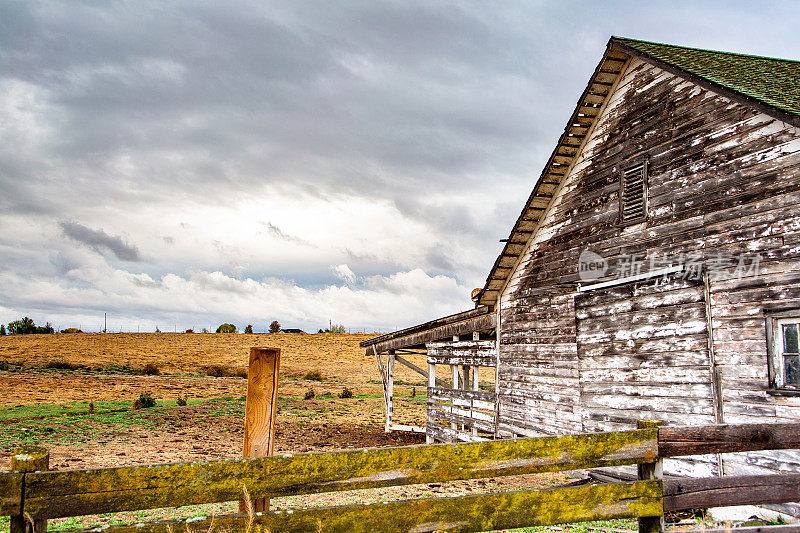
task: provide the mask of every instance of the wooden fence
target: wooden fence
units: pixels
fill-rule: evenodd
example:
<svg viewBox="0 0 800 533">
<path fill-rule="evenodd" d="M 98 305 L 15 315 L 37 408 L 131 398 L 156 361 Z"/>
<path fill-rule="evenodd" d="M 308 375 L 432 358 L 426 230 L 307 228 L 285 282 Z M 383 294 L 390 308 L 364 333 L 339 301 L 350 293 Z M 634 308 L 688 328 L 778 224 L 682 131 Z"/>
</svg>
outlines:
<svg viewBox="0 0 800 533">
<path fill-rule="evenodd" d="M 428 442 L 474 442 L 498 438 L 496 391 L 481 390 L 479 386 L 481 371 L 492 374 L 496 381 L 497 354 L 495 341 L 459 341 L 454 339 L 453 342 L 430 343 L 426 344 L 429 381 L 428 385 L 426 434 Z M 437 366 L 446 368 L 451 378 L 450 387 L 437 384 L 436 373 Z"/>
<path fill-rule="evenodd" d="M 237 500 L 242 496 L 244 486 L 252 497 L 275 497 L 368 488 L 625 465 L 639 465 L 639 481 L 400 501 L 390 503 L 262 512 L 253 516 L 235 515 L 214 518 L 214 531 L 251 532 L 255 527 L 265 531 L 478 531 L 628 517 L 640 518 L 640 531 L 661 531 L 664 512 L 732 505 L 800 502 L 800 474 L 660 480 L 659 465 L 661 458 L 699 454 L 800 448 L 800 424 L 774 424 L 770 425 L 726 425 L 695 427 L 646 427 L 630 431 L 541 438 L 430 445 L 280 456 L 246 459 L 68 471 L 46 471 L 46 452 L 35 448 L 12 456 L 12 472 L 0 472 L 0 515 L 12 515 L 12 533 L 46 530 L 46 519 Z M 212 518 L 193 520 L 186 527 L 179 521 L 104 527 L 103 532 L 169 533 L 175 531 L 208 531 Z"/>
</svg>

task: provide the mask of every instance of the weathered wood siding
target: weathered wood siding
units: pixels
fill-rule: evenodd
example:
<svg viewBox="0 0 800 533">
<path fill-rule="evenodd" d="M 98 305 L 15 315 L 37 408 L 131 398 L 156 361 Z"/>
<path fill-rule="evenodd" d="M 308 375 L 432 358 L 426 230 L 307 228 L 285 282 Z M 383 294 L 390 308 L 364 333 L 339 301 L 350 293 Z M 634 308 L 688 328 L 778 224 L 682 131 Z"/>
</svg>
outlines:
<svg viewBox="0 0 800 533">
<path fill-rule="evenodd" d="M 711 266 L 719 255 L 760 254 L 760 275 L 738 278 L 733 270 L 714 276 L 710 284 L 714 353 L 721 373 L 723 416 L 725 423 L 800 421 L 800 398 L 770 396 L 764 311 L 800 307 L 800 134 L 796 128 L 633 58 L 617 82 L 583 148 L 544 215 L 543 221 L 523 254 L 500 298 L 499 425 L 521 436 L 631 427 L 636 418 L 660 417 L 669 423 L 708 423 L 713 415 L 711 379 L 702 287 L 671 278 L 662 286 L 644 283 L 576 296 L 578 255 L 588 248 L 609 260 L 609 277 L 617 275 L 621 256 L 684 258 Z M 619 171 L 644 156 L 649 160 L 647 222 L 622 228 L 619 222 Z M 725 459 L 725 473 L 754 472 L 758 467 L 776 468 L 775 453 L 761 452 Z M 781 468 L 800 468 L 793 452 L 779 452 Z"/>
<path fill-rule="evenodd" d="M 498 423 L 501 432 L 528 436 L 538 436 L 581 432 L 579 377 L 575 331 L 574 296 L 571 289 L 567 290 L 545 286 L 521 288 L 504 307 L 501 318 L 502 329 L 498 383 L 499 418 Z"/>
<path fill-rule="evenodd" d="M 641 419 L 659 420 L 666 424 L 685 425 L 706 425 L 715 423 L 711 370 L 708 349 L 707 320 L 702 282 L 666 277 L 582 293 L 575 296 L 575 310 L 580 377 L 580 397 L 583 431 L 615 431 L 619 428 L 630 429 Z M 672 458 L 665 460 L 664 467 L 669 473 L 713 476 L 719 472 L 717 459 L 713 456 L 697 456 L 689 458 Z"/>
<path fill-rule="evenodd" d="M 714 416 L 706 328 L 706 316 L 702 287 L 688 280 L 668 279 L 619 286 L 578 294 L 575 299 L 580 378 L 583 431 L 612 431 L 633 426 L 641 419 L 660 420 L 668 424 L 706 425 L 714 423 Z"/>
</svg>

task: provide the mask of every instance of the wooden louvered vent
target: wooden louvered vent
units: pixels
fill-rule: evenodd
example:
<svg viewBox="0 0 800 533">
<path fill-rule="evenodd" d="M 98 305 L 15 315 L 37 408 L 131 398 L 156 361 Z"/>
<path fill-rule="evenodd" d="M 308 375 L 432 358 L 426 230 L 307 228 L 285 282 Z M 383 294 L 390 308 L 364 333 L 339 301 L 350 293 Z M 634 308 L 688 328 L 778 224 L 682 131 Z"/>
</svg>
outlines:
<svg viewBox="0 0 800 533">
<path fill-rule="evenodd" d="M 622 224 L 625 225 L 643 221 L 646 215 L 646 163 L 641 163 L 624 170 L 622 175 L 621 220 Z"/>
</svg>

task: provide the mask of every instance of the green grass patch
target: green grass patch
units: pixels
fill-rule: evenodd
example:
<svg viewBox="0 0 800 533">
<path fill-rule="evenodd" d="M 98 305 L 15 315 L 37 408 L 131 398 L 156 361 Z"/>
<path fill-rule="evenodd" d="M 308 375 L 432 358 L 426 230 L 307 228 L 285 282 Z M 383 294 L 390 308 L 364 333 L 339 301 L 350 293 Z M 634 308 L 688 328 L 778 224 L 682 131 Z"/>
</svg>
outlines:
<svg viewBox="0 0 800 533">
<path fill-rule="evenodd" d="M 89 409 L 89 401 L 80 401 L 61 404 L 46 404 L 18 405 L 10 407 L 0 408 L 0 422 L 5 420 L 47 418 L 73 416 L 87 413 Z M 104 413 L 131 408 L 131 401 L 109 401 L 101 402 L 94 402 L 94 413 Z"/>
<path fill-rule="evenodd" d="M 28 444 L 45 446 L 55 444 L 70 445 L 98 438 L 102 434 L 110 434 L 133 427 L 153 428 L 163 423 L 163 417 L 172 411 L 180 408 L 175 400 L 163 401 L 158 400 L 154 407 L 144 409 L 132 410 L 133 401 L 119 401 L 95 402 L 93 412 L 89 413 L 89 402 L 73 402 L 62 404 L 49 404 L 19 405 L 0 409 L 0 453 L 6 453 L 18 445 Z M 212 399 L 192 399 L 188 401 L 189 406 L 208 406 L 205 416 L 218 417 L 230 415 L 244 417 L 244 398 L 225 397 Z"/>
<path fill-rule="evenodd" d="M 513 529 L 509 531 L 517 533 L 531 533 L 536 532 L 553 531 L 555 527 L 561 530 L 566 530 L 570 532 L 583 533 L 587 533 L 591 531 L 588 527 L 598 527 L 616 529 L 638 531 L 638 523 L 637 519 L 612 519 L 612 520 L 577 523 L 571 524 L 570 528 L 564 528 L 564 524 L 549 526 L 536 526 Z"/>
<path fill-rule="evenodd" d="M 384 398 L 382 393 L 375 394 L 363 393 L 361 394 L 355 394 L 354 393 L 353 398 L 358 399 L 380 399 Z"/>
<path fill-rule="evenodd" d="M 113 525 L 124 524 L 146 523 L 159 520 L 170 519 L 182 519 L 234 513 L 238 511 L 238 503 L 234 502 L 219 503 L 195 505 L 171 508 L 133 511 L 56 519 L 48 520 L 48 531 L 60 531 L 74 529 L 94 528 Z M 183 531 L 183 529 L 176 528 L 177 531 Z M 1 528 L 0 533 L 5 533 Z"/>
</svg>

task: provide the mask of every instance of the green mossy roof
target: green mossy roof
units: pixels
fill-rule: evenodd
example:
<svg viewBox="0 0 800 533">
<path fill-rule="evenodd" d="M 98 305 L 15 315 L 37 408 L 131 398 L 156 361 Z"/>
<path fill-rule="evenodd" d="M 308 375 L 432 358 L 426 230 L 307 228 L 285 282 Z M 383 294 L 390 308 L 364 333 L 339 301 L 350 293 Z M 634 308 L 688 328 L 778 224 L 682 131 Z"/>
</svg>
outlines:
<svg viewBox="0 0 800 533">
<path fill-rule="evenodd" d="M 617 37 L 613 37 L 612 40 L 628 46 L 644 54 L 674 66 L 731 90 L 756 99 L 771 106 L 800 116 L 800 61 L 782 59 L 677 46 Z"/>
</svg>

